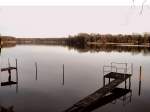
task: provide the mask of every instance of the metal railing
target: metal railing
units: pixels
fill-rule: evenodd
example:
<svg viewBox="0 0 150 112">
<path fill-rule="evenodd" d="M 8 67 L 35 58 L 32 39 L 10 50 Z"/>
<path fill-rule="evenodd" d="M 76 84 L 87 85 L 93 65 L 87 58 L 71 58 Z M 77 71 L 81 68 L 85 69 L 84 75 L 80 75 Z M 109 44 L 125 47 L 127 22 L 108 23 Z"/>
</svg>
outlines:
<svg viewBox="0 0 150 112">
<path fill-rule="evenodd" d="M 103 66 L 103 75 L 107 74 L 105 73 L 116 72 L 124 74 L 124 78 L 125 76 L 125 74 L 131 74 L 132 76 L 133 72 L 133 64 L 129 65 L 131 64 L 125 63 L 112 62 L 111 61 L 110 66 L 106 65 Z M 123 72 L 120 72 L 121 69 Z M 131 68 L 129 68 L 129 67 L 130 67 Z M 109 69 L 109 70 L 108 71 L 108 69 Z M 130 72 L 129 70 L 130 69 Z"/>
</svg>

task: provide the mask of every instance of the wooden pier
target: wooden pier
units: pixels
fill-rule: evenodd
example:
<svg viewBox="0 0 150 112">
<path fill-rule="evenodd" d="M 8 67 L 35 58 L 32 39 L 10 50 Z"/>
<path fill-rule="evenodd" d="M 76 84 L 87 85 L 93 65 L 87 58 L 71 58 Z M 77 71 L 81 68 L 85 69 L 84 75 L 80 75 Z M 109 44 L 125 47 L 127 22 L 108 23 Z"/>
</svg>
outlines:
<svg viewBox="0 0 150 112">
<path fill-rule="evenodd" d="M 130 80 L 131 74 L 123 73 L 114 72 L 110 72 L 106 74 L 103 79 L 104 83 L 103 87 L 99 89 L 90 95 L 88 96 L 76 103 L 72 106 L 63 112 L 91 112 L 87 110 L 89 109 L 87 108 L 92 107 L 90 106 L 94 104 L 99 101 L 100 101 L 106 96 L 116 89 L 118 85 L 119 85 L 125 81 L 125 83 L 128 78 L 130 82 Z M 105 78 L 108 78 L 109 79 L 109 83 L 105 85 Z M 129 91 L 130 89 L 130 84 L 132 83 L 129 83 Z"/>
<path fill-rule="evenodd" d="M 17 62 L 17 58 L 16 61 L 16 66 L 14 67 L 11 66 L 9 60 L 8 58 L 8 67 L 4 68 L 1 68 L 1 72 L 6 72 L 4 71 L 8 72 L 9 77 L 8 75 L 8 81 L 2 82 L 1 81 L 1 86 L 5 86 L 16 85 L 18 84 L 18 73 Z M 16 72 L 16 81 L 13 81 L 11 80 L 12 72 L 10 71 L 15 70 Z"/>
</svg>

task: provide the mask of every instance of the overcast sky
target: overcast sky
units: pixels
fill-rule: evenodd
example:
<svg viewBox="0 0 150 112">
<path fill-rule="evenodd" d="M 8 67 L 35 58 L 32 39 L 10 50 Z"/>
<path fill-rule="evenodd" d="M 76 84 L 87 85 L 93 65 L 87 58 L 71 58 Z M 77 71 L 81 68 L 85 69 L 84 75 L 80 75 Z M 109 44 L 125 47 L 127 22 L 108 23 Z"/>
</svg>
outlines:
<svg viewBox="0 0 150 112">
<path fill-rule="evenodd" d="M 90 33 L 104 33 L 102 34 L 109 33 L 115 34 L 122 33 L 131 33 L 136 32 L 134 33 L 150 32 L 150 7 L 146 6 L 145 6 L 142 14 L 141 15 L 139 14 L 141 9 L 141 7 L 121 6 L 29 6 L 1 6 L 0 9 L 0 33 L 3 35 L 9 35 L 19 37 L 61 37 L 65 36 L 72 35 L 83 32 Z"/>
</svg>

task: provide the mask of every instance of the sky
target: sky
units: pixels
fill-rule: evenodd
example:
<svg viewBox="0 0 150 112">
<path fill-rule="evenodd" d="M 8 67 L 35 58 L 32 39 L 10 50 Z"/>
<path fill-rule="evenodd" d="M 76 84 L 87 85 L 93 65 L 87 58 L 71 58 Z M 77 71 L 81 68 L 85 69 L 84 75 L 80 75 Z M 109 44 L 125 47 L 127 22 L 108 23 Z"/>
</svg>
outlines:
<svg viewBox="0 0 150 112">
<path fill-rule="evenodd" d="M 140 6 L 133 6 L 130 2 L 127 6 L 119 5 L 98 5 L 100 6 L 95 5 L 91 6 L 75 5 L 74 6 L 70 5 L 66 6 L 62 5 L 57 6 L 53 5 L 47 6 L 16 6 L 0 6 L 0 31 L 1 35 L 5 35 L 14 36 L 19 38 L 20 37 L 43 38 L 48 37 L 52 38 L 57 37 L 66 37 L 69 35 L 75 35 L 82 32 L 86 33 L 117 34 L 126 34 L 137 33 L 150 32 L 150 6 L 144 6 L 142 15 L 140 12 L 142 7 Z"/>
</svg>

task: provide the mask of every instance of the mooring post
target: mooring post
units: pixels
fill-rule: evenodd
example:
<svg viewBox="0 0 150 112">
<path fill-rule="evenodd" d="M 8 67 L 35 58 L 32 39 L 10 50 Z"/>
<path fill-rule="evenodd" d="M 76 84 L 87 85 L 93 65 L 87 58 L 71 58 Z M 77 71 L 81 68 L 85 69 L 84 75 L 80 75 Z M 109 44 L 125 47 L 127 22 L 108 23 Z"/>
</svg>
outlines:
<svg viewBox="0 0 150 112">
<path fill-rule="evenodd" d="M 127 73 L 127 69 L 128 67 L 126 62 L 125 66 L 126 64 L 126 75 Z"/>
<path fill-rule="evenodd" d="M 18 70 L 18 63 L 16 58 L 16 70 Z"/>
<path fill-rule="evenodd" d="M 16 58 L 15 62 L 16 60 L 16 93 L 18 93 L 18 60 Z"/>
<path fill-rule="evenodd" d="M 142 67 L 140 65 L 140 70 L 139 81 L 141 81 L 141 77 L 142 71 Z"/>
<path fill-rule="evenodd" d="M 16 81 L 18 85 L 18 62 L 16 58 L 15 62 L 16 60 Z"/>
<path fill-rule="evenodd" d="M 141 94 L 141 80 L 142 70 L 142 66 L 140 66 L 140 70 L 139 79 L 139 97 Z"/>
<path fill-rule="evenodd" d="M 110 77 L 109 79 L 109 85 L 110 83 Z"/>
<path fill-rule="evenodd" d="M 63 66 L 63 80 L 62 85 L 64 85 L 64 63 Z"/>
<path fill-rule="evenodd" d="M 131 75 L 133 75 L 133 62 L 131 65 Z"/>
<path fill-rule="evenodd" d="M 11 68 L 10 67 L 10 62 L 8 57 L 8 68 Z M 11 74 L 11 70 L 9 69 L 8 69 L 8 73 Z"/>
<path fill-rule="evenodd" d="M 10 62 L 8 57 L 8 66 L 10 69 Z"/>
<path fill-rule="evenodd" d="M 125 89 L 127 88 L 126 85 L 127 86 L 126 82 L 126 78 L 125 81 Z"/>
<path fill-rule="evenodd" d="M 131 88 L 131 75 L 129 78 L 129 91 Z"/>
<path fill-rule="evenodd" d="M 103 76 L 103 86 L 105 86 L 105 76 Z"/>
<path fill-rule="evenodd" d="M 35 66 L 36 78 L 35 78 L 37 81 L 37 62 L 35 62 Z"/>
<path fill-rule="evenodd" d="M 131 63 L 131 76 L 129 78 L 129 89 L 131 89 L 131 77 L 133 74 L 133 63 Z"/>
</svg>

